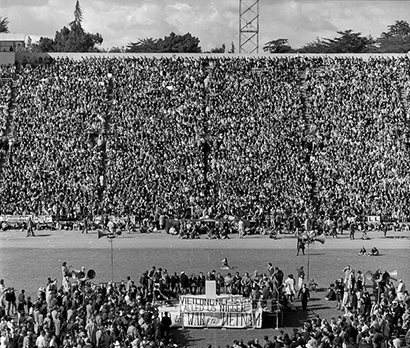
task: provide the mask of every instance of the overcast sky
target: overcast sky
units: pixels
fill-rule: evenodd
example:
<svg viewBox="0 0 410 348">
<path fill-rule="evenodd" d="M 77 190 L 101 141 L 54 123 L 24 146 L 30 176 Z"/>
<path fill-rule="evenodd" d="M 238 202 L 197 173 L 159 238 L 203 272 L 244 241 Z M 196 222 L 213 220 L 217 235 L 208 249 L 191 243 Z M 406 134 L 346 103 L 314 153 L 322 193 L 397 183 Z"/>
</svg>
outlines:
<svg viewBox="0 0 410 348">
<path fill-rule="evenodd" d="M 239 8 L 239 0 L 79 0 L 83 13 L 83 26 L 86 31 L 101 34 L 104 40 L 102 47 L 106 48 L 126 46 L 131 41 L 136 41 L 140 38 L 158 38 L 163 37 L 173 31 L 178 34 L 190 33 L 200 39 L 200 45 L 204 52 L 225 43 L 228 49 L 232 40 L 238 48 Z M 410 22 L 410 0 L 260 0 L 260 50 L 267 41 L 285 37 L 293 48 L 297 48 L 308 42 L 325 37 L 332 38 L 337 36 L 336 31 L 351 29 L 364 35 L 378 36 L 397 20 L 404 20 Z M 0 0 L 0 18 L 8 17 L 10 32 L 30 35 L 34 42 L 43 36 L 54 38 L 55 32 L 73 20 L 73 14 L 76 0 Z M 251 4 L 254 0 L 244 0 Z"/>
</svg>

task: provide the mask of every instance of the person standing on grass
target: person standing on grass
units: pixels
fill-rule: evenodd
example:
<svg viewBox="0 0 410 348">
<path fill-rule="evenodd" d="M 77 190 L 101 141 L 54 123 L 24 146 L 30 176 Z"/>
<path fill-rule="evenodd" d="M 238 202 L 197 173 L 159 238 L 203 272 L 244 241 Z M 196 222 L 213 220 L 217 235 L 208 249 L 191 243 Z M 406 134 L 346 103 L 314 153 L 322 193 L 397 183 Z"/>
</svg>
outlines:
<svg viewBox="0 0 410 348">
<path fill-rule="evenodd" d="M 62 264 L 61 270 L 62 274 L 62 278 L 64 279 L 66 277 L 71 277 L 71 273 L 70 270 L 71 266 L 67 267 L 67 263 L 64 261 Z"/>
<path fill-rule="evenodd" d="M 298 278 L 297 289 L 295 290 L 300 290 L 302 287 L 302 285 L 304 281 L 305 276 L 305 272 L 303 266 L 300 266 L 299 270 L 298 268 L 297 270 L 298 274 Z"/>
<path fill-rule="evenodd" d="M 18 312 L 19 313 L 24 316 L 25 308 L 24 310 L 26 303 L 25 295 L 25 291 L 26 290 L 22 289 L 20 294 L 18 296 L 18 304 L 17 308 Z"/>
<path fill-rule="evenodd" d="M 244 222 L 242 218 L 241 218 L 238 223 L 238 228 L 239 238 L 242 239 L 243 239 L 244 235 Z"/>
<path fill-rule="evenodd" d="M 190 285 L 188 276 L 186 275 L 184 271 L 181 271 L 180 279 L 181 287 L 181 291 L 183 295 L 187 294 L 188 293 L 190 289 Z"/>
<path fill-rule="evenodd" d="M 353 221 L 350 223 L 349 230 L 350 231 L 349 238 L 352 240 L 356 239 L 354 238 L 355 230 L 355 224 Z"/>
<path fill-rule="evenodd" d="M 306 285 L 306 283 L 303 283 L 298 293 L 298 298 L 301 298 L 302 308 L 304 310 L 308 309 L 307 308 L 308 300 L 310 297 L 310 293 L 308 288 Z"/>
<path fill-rule="evenodd" d="M 4 280 L 2 279 L 0 279 L 0 307 L 5 307 L 5 298 L 6 290 L 7 290 L 4 284 Z"/>
<path fill-rule="evenodd" d="M 198 287 L 198 294 L 205 294 L 205 289 L 206 279 L 203 273 L 204 272 L 200 272 L 198 278 L 197 277 Z"/>
<path fill-rule="evenodd" d="M 30 216 L 27 223 L 27 233 L 26 237 L 33 236 L 35 236 L 33 228 L 34 228 L 34 226 L 31 216 Z"/>
<path fill-rule="evenodd" d="M 33 333 L 30 331 L 29 330 L 23 340 L 23 348 L 34 348 L 34 343 Z"/>
<path fill-rule="evenodd" d="M 172 324 L 172 320 L 171 319 L 168 315 L 168 312 L 165 312 L 163 317 L 161 320 L 162 332 L 164 339 L 168 342 L 170 335 L 170 328 Z"/>
<path fill-rule="evenodd" d="M 36 339 L 35 346 L 38 348 L 46 348 L 45 336 L 45 332 L 43 331 L 41 331 L 39 336 Z"/>
<path fill-rule="evenodd" d="M 301 250 L 304 256 L 305 254 L 305 241 L 304 241 L 302 236 L 298 237 L 297 238 L 297 255 L 298 257 Z"/>
<path fill-rule="evenodd" d="M 15 293 L 14 288 L 9 288 L 6 293 L 5 297 L 7 305 L 6 314 L 9 315 L 14 315 L 14 314 L 16 310 L 16 297 Z"/>
<path fill-rule="evenodd" d="M 88 219 L 86 215 L 85 215 L 83 220 L 83 224 L 82 233 L 83 235 L 84 233 L 88 234 Z"/>
<path fill-rule="evenodd" d="M 284 283 L 285 289 L 285 294 L 288 299 L 289 302 L 293 302 L 295 295 L 295 280 L 292 273 L 291 275 L 290 273 Z"/>
</svg>

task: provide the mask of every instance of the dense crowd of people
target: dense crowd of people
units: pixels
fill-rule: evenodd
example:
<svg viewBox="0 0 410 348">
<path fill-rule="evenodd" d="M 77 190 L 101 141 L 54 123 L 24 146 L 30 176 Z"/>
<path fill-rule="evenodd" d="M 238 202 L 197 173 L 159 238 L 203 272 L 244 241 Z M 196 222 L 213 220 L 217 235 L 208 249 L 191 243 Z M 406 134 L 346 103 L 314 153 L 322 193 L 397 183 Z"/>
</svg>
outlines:
<svg viewBox="0 0 410 348">
<path fill-rule="evenodd" d="M 2 139 L 5 135 L 8 116 L 9 105 L 11 97 L 11 81 L 1 81 L 0 84 L 0 136 Z"/>
<path fill-rule="evenodd" d="M 107 136 L 107 183 L 103 202 L 104 210 L 121 215 L 132 213 L 144 217 L 153 215 L 157 210 L 164 210 L 181 216 L 185 209 L 195 204 L 204 192 L 204 173 L 201 146 L 201 138 L 204 134 L 205 110 L 206 105 L 202 82 L 205 77 L 201 64 L 197 60 L 175 59 L 147 59 L 141 58 L 137 60 L 111 61 L 110 66 L 112 75 L 113 89 L 109 113 L 110 127 Z"/>
<path fill-rule="evenodd" d="M 358 216 L 367 212 L 384 213 L 394 216 L 408 215 L 407 200 L 409 159 L 407 146 L 408 122 L 402 100 L 400 96 L 406 79 L 402 77 L 408 73 L 409 66 L 407 60 L 394 60 L 372 59 L 365 61 L 358 59 L 334 59 L 325 61 L 319 72 L 307 73 L 307 94 L 309 101 L 308 113 L 311 120 L 310 135 L 317 146 L 312 163 L 316 177 L 320 208 L 324 214 L 332 215 L 346 207 L 353 209 Z"/>
<path fill-rule="evenodd" d="M 0 279 L 0 344 L 2 348 L 72 348 L 120 348 L 171 347 L 179 346 L 172 334 L 172 322 L 169 314 L 158 310 L 159 305 L 175 303 L 180 295 L 197 295 L 205 293 L 205 283 L 208 279 L 216 282 L 218 294 L 226 293 L 251 298 L 255 306 L 265 307 L 269 299 L 290 304 L 296 303 L 294 298 L 301 297 L 301 311 L 306 309 L 310 291 L 316 290 L 302 281 L 296 281 L 292 273 L 285 277 L 283 271 L 269 263 L 265 272 L 254 271 L 252 275 L 246 272 L 241 276 L 238 271 L 232 275 L 229 270 L 224 276 L 214 270 L 209 272 L 189 275 L 184 272 L 168 273 L 167 269 L 152 267 L 135 280 L 129 276 L 119 283 L 94 284 L 76 272 L 78 278 L 72 278 L 71 271 L 64 262 L 62 266 L 62 282 L 49 278 L 45 287 L 40 287 L 36 299 L 26 296 L 24 289 L 18 295 Z M 344 276 L 331 285 L 326 296 L 327 301 L 336 301 L 335 310 L 344 310 L 344 315 L 335 313 L 332 318 L 315 318 L 306 321 L 301 329 L 294 329 L 292 336 L 282 330 L 279 335 L 274 337 L 273 347 L 340 348 L 350 347 L 399 348 L 410 344 L 410 295 L 401 279 L 395 287 L 391 278 L 380 273 L 383 277 L 369 288 L 361 271 L 356 272 L 349 266 L 343 270 Z M 230 347 L 259 347 L 256 341 L 241 344 L 236 339 Z M 302 277 L 304 269 L 298 269 L 298 278 Z"/>
<path fill-rule="evenodd" d="M 386 215 L 396 218 L 409 217 L 410 161 L 408 154 L 408 111 L 405 103 L 409 96 L 409 58 L 372 57 L 367 60 L 345 57 L 221 57 L 176 57 L 91 58 L 78 61 L 62 58 L 45 64 L 0 68 L 0 125 L 1 145 L 0 213 L 49 215 L 82 218 L 97 215 L 135 215 L 142 219 L 149 217 L 163 229 L 165 217 L 220 217 L 251 218 L 279 229 L 299 230 L 307 217 L 314 214 L 332 230 L 341 229 L 347 216 Z M 84 281 L 74 281 L 71 287 L 63 268 L 64 282 L 60 285 L 50 279 L 34 300 L 0 282 L 0 348 L 103 348 L 171 346 L 175 344 L 170 333 L 170 317 L 160 317 L 156 302 L 168 303 L 182 294 L 204 294 L 206 280 L 215 280 L 218 293 L 239 294 L 264 307 L 270 298 L 290 307 L 299 295 L 305 309 L 314 284 L 303 285 L 290 273 L 286 278 L 280 270 L 269 265 L 267 272 L 248 274 L 212 272 L 188 275 L 153 267 L 135 281 L 128 279 L 120 284 L 94 285 Z M 330 286 L 326 298 L 344 312 L 329 319 L 313 318 L 291 334 L 282 332 L 271 340 L 244 342 L 236 340 L 226 347 L 389 348 L 410 345 L 410 298 L 402 280 L 396 288 L 388 278 L 376 283 L 372 292 L 368 292 L 363 274 L 346 267 L 343 277 Z M 189 235 L 197 235 L 193 224 L 182 229 Z M 10 116 L 10 105 L 13 87 L 16 107 Z M 6 126 L 10 120 L 10 129 L 7 135 Z"/>
<path fill-rule="evenodd" d="M 12 79 L 14 75 L 16 69 L 12 66 L 0 66 L 0 130 L 0 160 L 6 157 L 9 142 L 6 135 L 7 131 L 7 125 L 9 117 L 12 97 Z"/>
<path fill-rule="evenodd" d="M 16 81 L 16 108 L 13 112 L 7 161 L 2 167 L 0 212 L 4 214 L 46 214 L 59 216 L 80 217 L 104 214 L 122 216 L 131 214 L 143 218 L 164 214 L 171 217 L 201 216 L 218 217 L 229 215 L 278 225 L 291 224 L 296 217 L 302 222 L 306 214 L 334 220 L 341 216 L 387 215 L 394 218 L 408 218 L 409 165 L 407 103 L 409 84 L 407 80 L 410 65 L 407 57 L 372 57 L 367 60 L 349 57 L 188 57 L 138 58 L 89 58 L 77 61 L 62 57 L 48 64 L 21 66 L 13 71 Z M 10 91 L 10 84 L 2 82 L 1 98 L 6 104 Z M 4 128 L 8 110 L 3 107 L 5 117 L 0 117 L 0 129 Z M 0 77 L 9 77 L 10 71 L 0 69 Z"/>
<path fill-rule="evenodd" d="M 70 216 L 81 215 L 94 209 L 97 201 L 99 178 L 101 170 L 101 152 L 94 140 L 93 134 L 98 134 L 100 125 L 98 115 L 105 109 L 106 90 L 103 77 L 97 73 L 99 65 L 93 65 L 92 61 L 79 63 L 66 59 L 54 65 L 26 66 L 17 74 L 16 99 L 16 109 L 13 114 L 13 121 L 11 137 L 14 141 L 11 146 L 8 161 L 2 166 L 1 192 L 2 198 L 0 209 L 3 213 L 22 214 L 48 214 Z"/>
</svg>

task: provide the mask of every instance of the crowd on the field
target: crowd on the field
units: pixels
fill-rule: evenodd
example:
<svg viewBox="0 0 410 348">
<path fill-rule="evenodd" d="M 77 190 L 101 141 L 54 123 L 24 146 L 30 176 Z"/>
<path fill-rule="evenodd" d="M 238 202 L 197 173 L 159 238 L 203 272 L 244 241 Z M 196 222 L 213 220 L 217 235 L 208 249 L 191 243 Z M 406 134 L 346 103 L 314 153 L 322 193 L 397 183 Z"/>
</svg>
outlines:
<svg viewBox="0 0 410 348">
<path fill-rule="evenodd" d="M 266 272 L 240 275 L 238 271 L 231 275 L 229 267 L 225 275 L 215 271 L 189 275 L 182 271 L 171 274 L 165 269 L 153 267 L 145 272 L 135 281 L 129 276 L 119 283 L 93 284 L 77 271 L 75 279 L 71 277 L 72 273 L 64 261 L 62 268 L 62 282 L 48 278 L 47 284 L 40 288 L 35 299 L 26 295 L 24 289 L 17 295 L 14 288 L 6 287 L 4 280 L 0 280 L 0 347 L 5 348 L 121 348 L 144 348 L 179 346 L 172 334 L 172 321 L 170 316 L 158 310 L 159 305 L 169 304 L 180 295 L 188 294 L 197 295 L 205 293 L 205 281 L 216 280 L 217 293 L 238 294 L 253 300 L 254 306 L 266 306 L 268 299 L 279 300 L 294 305 L 296 297 L 301 297 L 302 308 L 307 309 L 303 299 L 309 300 L 309 291 L 317 291 L 312 282 L 306 287 L 303 268 L 297 269 L 297 278 L 290 274 L 285 278 L 283 271 L 269 263 Z M 294 329 L 292 335 L 281 330 L 279 335 L 275 336 L 272 343 L 265 342 L 263 347 L 344 348 L 397 348 L 410 345 L 410 296 L 402 280 L 395 284 L 391 278 L 382 272 L 379 279 L 375 279 L 372 293 L 365 284 L 366 279 L 360 271 L 356 272 L 349 266 L 343 270 L 344 276 L 331 285 L 326 296 L 327 301 L 336 301 L 335 310 L 343 310 L 344 314 L 336 314 L 331 318 L 316 318 L 307 320 L 300 329 Z M 243 344 L 235 340 L 229 347 L 259 347 L 257 340 Z M 224 259 L 221 266 L 228 266 L 228 260 Z"/>
<path fill-rule="evenodd" d="M 323 218 L 345 215 L 387 215 L 396 219 L 408 216 L 409 171 L 407 110 L 409 61 L 407 57 L 374 57 L 367 60 L 349 57 L 180 57 L 157 58 L 138 57 L 118 58 L 89 58 L 78 61 L 62 58 L 40 65 L 23 65 L 13 71 L 17 109 L 13 112 L 8 160 L 2 167 L 0 212 L 11 214 L 30 213 L 74 217 L 95 215 L 105 213 L 120 216 L 132 214 L 144 218 L 160 213 L 179 218 L 187 215 L 217 217 L 228 215 L 265 222 L 272 216 L 282 221 L 292 221 L 293 217 L 314 212 Z M 10 94 L 8 83 L 2 83 L 0 102 Z M 0 69 L 0 77 L 8 77 L 12 72 Z M 0 129 L 4 129 L 4 117 L 0 118 Z"/>
</svg>

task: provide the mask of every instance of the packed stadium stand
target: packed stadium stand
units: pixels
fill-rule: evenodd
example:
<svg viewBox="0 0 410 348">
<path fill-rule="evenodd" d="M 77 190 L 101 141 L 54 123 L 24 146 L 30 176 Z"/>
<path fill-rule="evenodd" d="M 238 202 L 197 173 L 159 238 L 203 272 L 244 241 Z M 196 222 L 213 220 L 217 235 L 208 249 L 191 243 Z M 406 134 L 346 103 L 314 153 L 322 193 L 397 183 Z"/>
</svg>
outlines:
<svg viewBox="0 0 410 348">
<path fill-rule="evenodd" d="M 251 217 L 279 213 L 288 216 L 314 211 L 320 216 L 334 216 L 346 212 L 353 215 L 386 215 L 403 218 L 409 216 L 409 177 L 408 122 L 409 60 L 407 56 L 366 58 L 331 56 L 305 57 L 296 55 L 292 57 L 184 56 L 154 57 L 89 57 L 79 60 L 66 57 L 52 60 L 47 64 L 19 64 L 16 68 L 0 69 L 0 126 L 5 142 L 0 170 L 0 213 L 5 214 L 22 214 L 26 213 L 77 216 L 106 213 L 117 215 L 133 214 L 143 218 L 159 210 L 170 216 L 182 217 L 190 207 L 197 215 Z M 7 108 L 12 90 L 10 76 L 14 81 L 15 108 L 10 114 Z"/>
</svg>

